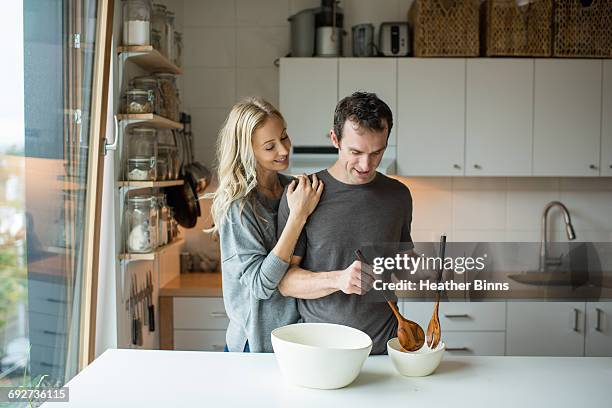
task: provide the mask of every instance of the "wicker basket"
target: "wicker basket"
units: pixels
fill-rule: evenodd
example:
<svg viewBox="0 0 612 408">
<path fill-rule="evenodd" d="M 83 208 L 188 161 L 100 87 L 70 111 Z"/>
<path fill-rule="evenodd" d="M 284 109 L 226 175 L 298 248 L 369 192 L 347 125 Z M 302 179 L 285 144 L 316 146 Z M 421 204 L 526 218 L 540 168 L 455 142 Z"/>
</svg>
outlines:
<svg viewBox="0 0 612 408">
<path fill-rule="evenodd" d="M 553 0 L 530 0 L 523 5 L 519 6 L 516 0 L 486 0 L 481 7 L 481 48 L 484 56 L 521 56 L 550 57 L 552 52 L 552 20 Z"/>
<path fill-rule="evenodd" d="M 415 0 L 411 6 L 408 17 L 413 27 L 414 45 L 414 53 L 416 57 L 445 56 L 459 57 L 466 56 L 479 56 L 479 6 L 480 0 Z"/>
<path fill-rule="evenodd" d="M 612 57 L 612 0 L 593 0 L 589 6 L 583 6 L 580 0 L 556 0 L 554 14 L 554 44 L 553 55 L 559 57 Z"/>
</svg>

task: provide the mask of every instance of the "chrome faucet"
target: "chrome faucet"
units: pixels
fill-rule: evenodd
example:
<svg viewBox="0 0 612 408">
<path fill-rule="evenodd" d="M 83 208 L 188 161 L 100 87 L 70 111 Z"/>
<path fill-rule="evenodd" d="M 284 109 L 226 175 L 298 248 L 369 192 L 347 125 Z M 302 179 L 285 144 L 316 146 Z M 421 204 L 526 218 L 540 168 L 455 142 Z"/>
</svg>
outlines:
<svg viewBox="0 0 612 408">
<path fill-rule="evenodd" d="M 569 211 L 565 205 L 558 201 L 552 201 L 545 206 L 542 214 L 541 235 L 542 238 L 541 243 L 540 255 L 539 272 L 546 272 L 548 266 L 557 265 L 561 265 L 561 258 L 551 258 L 548 254 L 548 240 L 547 219 L 549 211 L 554 207 L 558 207 L 562 209 L 565 225 L 566 233 L 568 240 L 574 240 L 576 237 L 574 229 L 571 222 Z"/>
</svg>

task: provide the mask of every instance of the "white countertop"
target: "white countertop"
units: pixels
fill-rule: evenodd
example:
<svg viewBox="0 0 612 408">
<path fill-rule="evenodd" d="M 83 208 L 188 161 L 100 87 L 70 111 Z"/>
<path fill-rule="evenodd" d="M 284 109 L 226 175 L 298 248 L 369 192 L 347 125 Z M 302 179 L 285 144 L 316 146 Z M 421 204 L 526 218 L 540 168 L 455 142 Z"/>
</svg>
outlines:
<svg viewBox="0 0 612 408">
<path fill-rule="evenodd" d="M 423 408 L 428 407 L 556 407 L 612 407 L 612 358 L 562 357 L 454 357 L 446 354 L 438 370 L 430 376 L 421 378 L 402 377 L 394 369 L 388 356 L 372 356 L 367 359 L 359 377 L 347 388 L 336 390 L 316 390 L 297 387 L 287 383 L 281 375 L 273 354 L 113 349 L 106 351 L 91 364 L 68 383 L 70 403 L 49 403 L 42 405 L 50 408 L 69 407 L 219 407 L 254 406 L 277 407 L 380 407 L 407 406 Z"/>
</svg>

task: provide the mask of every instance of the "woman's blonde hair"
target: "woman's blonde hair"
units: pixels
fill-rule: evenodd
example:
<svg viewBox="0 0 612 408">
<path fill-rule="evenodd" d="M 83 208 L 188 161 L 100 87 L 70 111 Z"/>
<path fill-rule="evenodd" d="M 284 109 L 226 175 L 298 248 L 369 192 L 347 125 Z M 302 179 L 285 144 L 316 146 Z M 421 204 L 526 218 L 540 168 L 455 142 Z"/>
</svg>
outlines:
<svg viewBox="0 0 612 408">
<path fill-rule="evenodd" d="M 217 169 L 218 187 L 216 191 L 208 196 L 213 198 L 212 209 L 211 209 L 214 225 L 205 232 L 217 233 L 221 224 L 226 220 L 229 209 L 233 202 L 240 200 L 240 210 L 242 211 L 247 200 L 252 200 L 257 183 L 256 174 L 256 162 L 252 145 L 252 137 L 254 133 L 270 117 L 278 118 L 285 126 L 285 121 L 281 114 L 272 104 L 258 97 L 246 97 L 233 106 L 220 131 L 217 142 L 217 155 L 218 165 Z"/>
</svg>

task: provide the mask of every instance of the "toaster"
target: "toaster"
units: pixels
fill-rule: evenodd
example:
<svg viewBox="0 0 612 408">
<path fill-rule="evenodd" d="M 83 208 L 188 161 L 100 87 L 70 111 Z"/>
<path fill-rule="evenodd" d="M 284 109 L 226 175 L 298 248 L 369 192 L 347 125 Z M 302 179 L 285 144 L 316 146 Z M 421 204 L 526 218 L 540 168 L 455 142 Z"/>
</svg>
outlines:
<svg viewBox="0 0 612 408">
<path fill-rule="evenodd" d="M 408 23 L 404 22 L 385 22 L 381 24 L 379 31 L 379 52 L 384 56 L 409 56 L 411 49 L 410 32 Z"/>
</svg>

